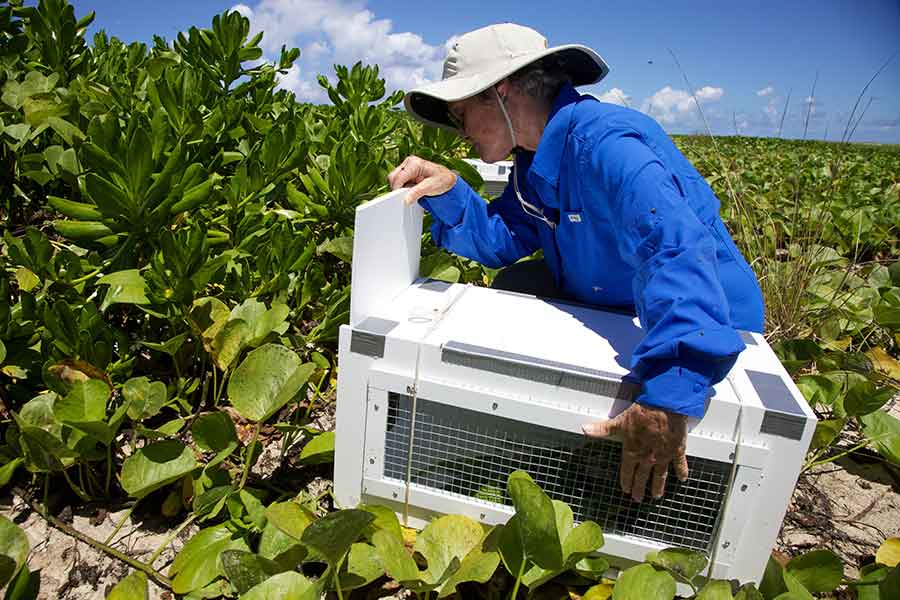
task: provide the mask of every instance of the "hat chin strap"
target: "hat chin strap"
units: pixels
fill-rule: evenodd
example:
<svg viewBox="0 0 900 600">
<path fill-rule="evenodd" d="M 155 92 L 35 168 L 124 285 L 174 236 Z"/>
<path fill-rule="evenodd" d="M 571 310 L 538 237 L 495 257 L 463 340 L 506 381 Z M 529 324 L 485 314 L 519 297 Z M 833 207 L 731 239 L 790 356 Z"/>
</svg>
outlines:
<svg viewBox="0 0 900 600">
<path fill-rule="evenodd" d="M 504 102 L 495 86 L 493 88 L 496 98 L 506 122 L 510 135 L 513 146 L 513 177 L 514 190 L 518 200 L 522 208 L 525 213 L 544 222 L 554 231 L 557 225 L 545 216 L 542 209 L 524 200 L 519 190 L 518 179 L 518 170 L 516 162 L 517 152 L 515 151 L 518 147 L 516 136 L 512 123 Z"/>
</svg>

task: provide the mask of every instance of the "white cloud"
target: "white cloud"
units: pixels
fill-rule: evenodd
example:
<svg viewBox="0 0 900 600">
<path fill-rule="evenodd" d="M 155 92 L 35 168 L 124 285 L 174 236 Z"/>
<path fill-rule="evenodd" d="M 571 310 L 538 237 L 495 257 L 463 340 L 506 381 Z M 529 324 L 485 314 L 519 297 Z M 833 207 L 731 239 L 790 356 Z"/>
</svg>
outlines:
<svg viewBox="0 0 900 600">
<path fill-rule="evenodd" d="M 698 101 L 702 102 L 705 101 L 718 101 L 724 94 L 724 89 L 710 86 L 705 86 L 695 91 L 695 95 Z"/>
<path fill-rule="evenodd" d="M 621 88 L 614 87 L 609 90 L 601 94 L 593 94 L 601 101 L 624 106 L 631 106 L 631 97 L 625 93 Z"/>
<path fill-rule="evenodd" d="M 699 117 L 694 97 L 687 91 L 666 86 L 642 102 L 641 110 L 651 116 L 664 125 L 695 124 Z M 695 91 L 695 96 L 700 103 L 713 102 L 722 98 L 724 94 L 724 88 L 706 86 Z"/>
<path fill-rule="evenodd" d="M 252 32 L 264 31 L 264 35 L 261 45 L 267 57 L 276 59 L 282 45 L 301 48 L 301 55 L 297 62 L 299 70 L 290 72 L 281 79 L 280 86 L 294 91 L 298 99 L 316 101 L 322 97 L 315 79 L 316 73 L 331 73 L 331 65 L 335 63 L 350 65 L 358 61 L 371 65 L 378 64 L 389 90 L 403 89 L 440 78 L 440 64 L 445 53 L 444 44 L 432 46 L 416 33 L 395 31 L 391 20 L 377 18 L 375 14 L 366 8 L 364 1 L 344 0 L 262 0 L 251 8 L 244 4 L 238 4 L 231 8 L 240 12 L 250 19 Z"/>
<path fill-rule="evenodd" d="M 774 89 L 771 85 L 761 89 L 756 92 L 756 95 L 760 97 L 770 96 L 774 93 Z"/>
</svg>

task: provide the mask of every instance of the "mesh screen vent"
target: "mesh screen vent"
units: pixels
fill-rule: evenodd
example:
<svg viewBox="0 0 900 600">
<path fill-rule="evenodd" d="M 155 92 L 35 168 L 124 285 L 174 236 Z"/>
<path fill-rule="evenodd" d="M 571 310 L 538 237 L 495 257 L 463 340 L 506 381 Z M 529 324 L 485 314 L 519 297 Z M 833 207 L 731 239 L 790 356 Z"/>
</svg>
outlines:
<svg viewBox="0 0 900 600">
<path fill-rule="evenodd" d="M 617 477 L 622 444 L 604 440 L 587 440 L 584 436 L 438 403 L 418 398 L 415 435 L 412 457 L 411 483 L 461 496 L 512 505 L 506 493 L 506 481 L 509 473 L 520 469 L 526 471 L 551 497 L 569 503 L 577 521 L 592 520 L 600 524 L 605 532 L 649 540 L 669 545 L 709 552 L 723 509 L 731 466 L 727 463 L 689 456 L 690 478 L 682 483 L 670 475 L 664 498 L 658 501 L 633 502 L 621 492 Z M 405 481 L 411 419 L 411 397 L 390 392 L 388 422 L 385 444 L 385 477 Z"/>
</svg>

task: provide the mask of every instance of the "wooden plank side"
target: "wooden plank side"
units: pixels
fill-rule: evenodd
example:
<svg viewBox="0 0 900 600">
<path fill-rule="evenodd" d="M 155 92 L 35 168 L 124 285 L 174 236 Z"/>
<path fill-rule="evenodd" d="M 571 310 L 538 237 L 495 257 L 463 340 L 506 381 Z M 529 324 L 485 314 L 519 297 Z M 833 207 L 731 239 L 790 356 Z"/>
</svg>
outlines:
<svg viewBox="0 0 900 600">
<path fill-rule="evenodd" d="M 423 218 L 424 211 L 417 203 L 407 207 L 404 201 L 408 190 L 400 189 L 381 196 L 359 206 L 356 211 L 351 279 L 351 306 L 350 325 L 354 326 L 366 318 L 374 315 L 418 279 Z"/>
</svg>

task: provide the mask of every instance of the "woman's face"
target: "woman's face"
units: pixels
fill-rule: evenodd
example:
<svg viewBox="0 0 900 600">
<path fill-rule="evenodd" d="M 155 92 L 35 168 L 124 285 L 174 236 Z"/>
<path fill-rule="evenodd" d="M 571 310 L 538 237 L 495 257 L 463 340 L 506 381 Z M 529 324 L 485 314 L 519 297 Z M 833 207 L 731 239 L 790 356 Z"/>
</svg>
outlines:
<svg viewBox="0 0 900 600">
<path fill-rule="evenodd" d="M 461 130 L 473 146 L 483 161 L 490 163 L 505 159 L 511 152 L 513 147 L 511 137 L 505 120 L 496 99 L 484 98 L 481 95 L 449 104 L 449 110 L 451 114 L 457 121 Z"/>
</svg>

